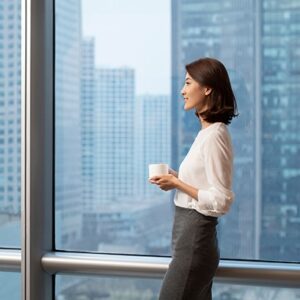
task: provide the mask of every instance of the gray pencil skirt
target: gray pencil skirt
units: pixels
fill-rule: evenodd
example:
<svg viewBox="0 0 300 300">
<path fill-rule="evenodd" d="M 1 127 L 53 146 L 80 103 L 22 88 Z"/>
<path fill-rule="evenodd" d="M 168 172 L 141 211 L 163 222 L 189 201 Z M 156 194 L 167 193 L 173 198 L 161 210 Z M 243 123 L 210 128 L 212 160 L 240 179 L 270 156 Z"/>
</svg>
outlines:
<svg viewBox="0 0 300 300">
<path fill-rule="evenodd" d="M 163 281 L 160 291 L 159 300 L 212 300 L 212 288 L 213 278 L 216 272 L 220 258 L 220 253 L 218 245 L 216 226 L 218 223 L 218 217 L 206 216 L 192 209 L 175 206 L 175 213 L 172 232 L 172 258 L 168 270 L 165 275 Z"/>
</svg>

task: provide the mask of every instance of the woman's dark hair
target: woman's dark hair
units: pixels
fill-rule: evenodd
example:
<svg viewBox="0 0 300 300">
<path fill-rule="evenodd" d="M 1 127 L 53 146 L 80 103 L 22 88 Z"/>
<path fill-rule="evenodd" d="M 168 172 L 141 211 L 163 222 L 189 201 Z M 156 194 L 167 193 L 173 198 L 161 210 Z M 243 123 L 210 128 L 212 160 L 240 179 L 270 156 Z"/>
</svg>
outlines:
<svg viewBox="0 0 300 300">
<path fill-rule="evenodd" d="M 224 65 L 216 59 L 212 58 L 201 58 L 185 66 L 186 70 L 193 79 L 201 85 L 211 88 L 212 92 L 207 97 L 203 104 L 205 108 L 206 104 L 208 109 L 200 113 L 195 112 L 197 117 L 201 116 L 206 121 L 210 123 L 218 122 L 222 122 L 227 125 L 231 123 L 232 117 L 238 117 L 236 100 L 231 85 L 227 71 Z"/>
</svg>

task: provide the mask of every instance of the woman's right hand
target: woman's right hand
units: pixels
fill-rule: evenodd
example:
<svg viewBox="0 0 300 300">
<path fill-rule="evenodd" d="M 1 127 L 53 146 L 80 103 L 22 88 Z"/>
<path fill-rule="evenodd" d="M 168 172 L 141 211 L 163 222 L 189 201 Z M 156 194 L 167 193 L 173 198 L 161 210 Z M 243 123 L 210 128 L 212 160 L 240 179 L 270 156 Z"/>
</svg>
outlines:
<svg viewBox="0 0 300 300">
<path fill-rule="evenodd" d="M 177 172 L 171 168 L 168 168 L 168 173 L 173 175 L 174 176 L 178 178 L 178 172 Z"/>
</svg>

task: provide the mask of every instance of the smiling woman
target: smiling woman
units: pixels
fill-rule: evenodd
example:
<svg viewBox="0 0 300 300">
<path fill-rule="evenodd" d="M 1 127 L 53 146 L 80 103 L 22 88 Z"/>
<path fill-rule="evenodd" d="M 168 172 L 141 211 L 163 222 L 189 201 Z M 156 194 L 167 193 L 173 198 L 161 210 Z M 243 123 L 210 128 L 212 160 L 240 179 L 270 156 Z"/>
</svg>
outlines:
<svg viewBox="0 0 300 300">
<path fill-rule="evenodd" d="M 226 126 L 236 114 L 236 103 L 227 72 L 223 64 L 218 60 L 211 58 L 203 58 L 186 65 L 187 72 L 184 86 L 181 92 L 185 101 L 184 110 L 195 109 L 203 127 L 198 134 L 187 155 L 181 163 L 177 177 L 175 171 L 170 171 L 168 175 L 157 176 L 150 178 L 150 182 L 157 185 L 163 190 L 177 189 L 174 200 L 175 206 L 175 214 L 172 233 L 172 260 L 165 275 L 161 289 L 159 299 L 164 300 L 186 299 L 191 300 L 210 300 L 212 296 L 212 287 L 213 279 L 219 263 L 220 257 L 216 228 L 219 217 L 228 213 L 235 196 L 232 190 L 233 158 L 233 152 L 230 134 Z"/>
<path fill-rule="evenodd" d="M 224 122 L 226 125 L 230 124 L 232 118 L 239 115 L 235 113 L 237 106 L 235 96 L 232 89 L 227 71 L 224 65 L 218 60 L 211 58 L 203 58 L 186 65 L 186 71 L 187 71 L 185 84 L 181 92 L 185 100 L 184 110 L 189 110 L 195 108 L 196 112 L 196 116 L 201 116 L 207 123 Z"/>
</svg>

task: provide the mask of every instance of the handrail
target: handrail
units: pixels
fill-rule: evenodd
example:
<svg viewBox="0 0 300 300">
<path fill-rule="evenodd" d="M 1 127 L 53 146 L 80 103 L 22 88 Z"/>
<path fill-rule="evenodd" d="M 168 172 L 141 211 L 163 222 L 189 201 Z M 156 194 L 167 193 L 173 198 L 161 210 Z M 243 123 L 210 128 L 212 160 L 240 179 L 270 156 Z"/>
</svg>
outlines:
<svg viewBox="0 0 300 300">
<path fill-rule="evenodd" d="M 0 271 L 15 272 L 20 272 L 21 270 L 21 250 L 4 249 L 0 249 Z"/>
<path fill-rule="evenodd" d="M 46 253 L 41 259 L 42 266 L 45 271 L 52 275 L 59 274 L 86 275 L 96 275 L 128 277 L 163 278 L 171 259 L 170 257 L 148 256 L 126 255 L 91 253 L 63 252 L 58 251 Z M 216 276 L 215 281 L 225 283 L 262 286 L 293 287 L 300 288 L 300 264 L 296 263 L 269 262 L 253 261 L 221 260 Z M 21 268 L 21 250 L 0 249 L 0 271 L 20 272 Z"/>
<path fill-rule="evenodd" d="M 57 273 L 80 274 L 89 274 L 123 276 L 135 276 L 155 278 L 162 278 L 166 272 L 171 259 L 170 257 L 162 257 L 125 255 L 105 254 L 58 252 L 52 252 L 44 255 L 42 259 L 42 264 L 44 269 L 51 274 Z M 239 284 L 244 284 L 268 286 L 293 287 L 299 287 L 300 279 L 300 264 L 292 263 L 249 261 L 221 260 L 216 276 L 216 281 L 223 282 L 229 282 Z"/>
</svg>

